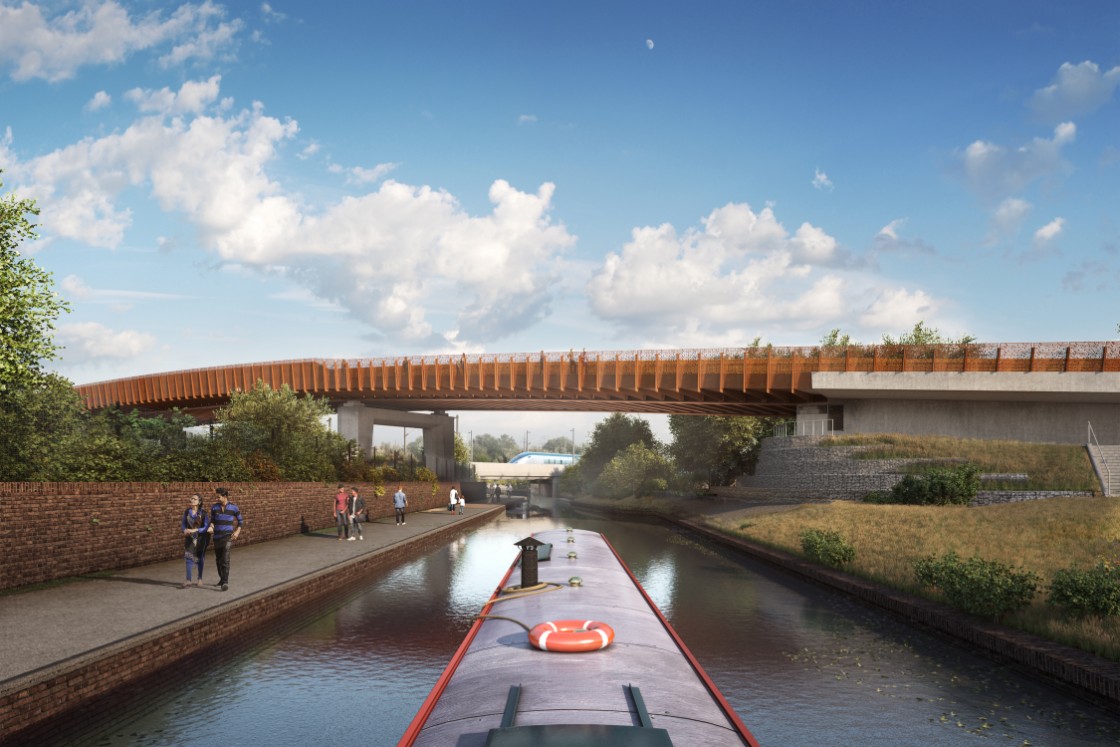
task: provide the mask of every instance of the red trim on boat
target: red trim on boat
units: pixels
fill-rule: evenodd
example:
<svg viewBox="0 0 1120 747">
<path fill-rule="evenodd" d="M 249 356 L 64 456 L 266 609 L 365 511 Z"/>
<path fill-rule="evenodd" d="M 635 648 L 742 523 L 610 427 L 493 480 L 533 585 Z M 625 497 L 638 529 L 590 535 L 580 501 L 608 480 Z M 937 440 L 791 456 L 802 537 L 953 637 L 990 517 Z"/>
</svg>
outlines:
<svg viewBox="0 0 1120 747">
<path fill-rule="evenodd" d="M 700 679 L 728 718 L 751 747 L 760 747 L 759 744 L 711 679 L 679 635 L 647 593 L 624 560 L 605 535 L 600 534 L 603 540 L 619 562 L 651 609 L 662 623 Z"/>
<path fill-rule="evenodd" d="M 511 566 L 473 624 L 465 638 L 425 700 L 396 747 L 411 747 L 419 735 L 447 686 L 472 643 L 484 621 L 481 617 L 486 615 L 500 595 L 517 565 L 516 560 Z"/>
</svg>

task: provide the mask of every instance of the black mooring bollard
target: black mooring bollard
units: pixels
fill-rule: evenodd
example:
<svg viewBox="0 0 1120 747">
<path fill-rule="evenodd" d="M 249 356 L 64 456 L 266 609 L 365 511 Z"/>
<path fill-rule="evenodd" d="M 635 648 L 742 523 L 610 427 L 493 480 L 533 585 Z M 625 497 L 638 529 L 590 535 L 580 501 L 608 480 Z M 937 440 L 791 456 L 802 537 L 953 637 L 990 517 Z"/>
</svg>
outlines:
<svg viewBox="0 0 1120 747">
<path fill-rule="evenodd" d="M 521 583 L 520 588 L 526 588 L 538 585 L 538 547 L 547 544 L 532 537 L 529 537 L 513 544 L 521 549 Z"/>
</svg>

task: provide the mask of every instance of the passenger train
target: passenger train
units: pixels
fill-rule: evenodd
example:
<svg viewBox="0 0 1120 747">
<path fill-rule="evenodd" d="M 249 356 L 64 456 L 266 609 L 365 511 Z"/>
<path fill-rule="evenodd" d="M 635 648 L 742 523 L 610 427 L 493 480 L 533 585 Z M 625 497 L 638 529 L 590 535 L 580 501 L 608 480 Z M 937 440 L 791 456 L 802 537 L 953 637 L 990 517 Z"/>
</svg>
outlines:
<svg viewBox="0 0 1120 747">
<path fill-rule="evenodd" d="M 550 465 L 560 465 L 565 466 L 573 464 L 579 456 L 568 453 L 559 453 L 528 451 L 524 451 L 509 460 L 509 464 Z"/>
</svg>

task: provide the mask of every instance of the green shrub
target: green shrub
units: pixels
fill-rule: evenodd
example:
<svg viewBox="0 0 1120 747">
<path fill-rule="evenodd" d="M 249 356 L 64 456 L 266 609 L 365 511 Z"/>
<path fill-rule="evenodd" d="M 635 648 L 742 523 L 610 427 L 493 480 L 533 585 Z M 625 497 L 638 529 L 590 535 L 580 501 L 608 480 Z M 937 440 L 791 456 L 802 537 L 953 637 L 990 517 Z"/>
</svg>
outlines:
<svg viewBox="0 0 1120 747">
<path fill-rule="evenodd" d="M 938 589 L 949 604 L 956 608 L 974 615 L 996 620 L 1005 614 L 1024 608 L 1030 604 L 1040 584 L 1040 577 L 1033 572 L 1017 570 L 1011 566 L 974 557 L 961 561 L 954 551 L 940 557 L 928 556 L 915 561 L 915 572 L 920 585 Z"/>
<path fill-rule="evenodd" d="M 829 530 L 810 529 L 801 533 L 801 543 L 803 551 L 808 558 L 816 562 L 833 567 L 839 567 L 854 560 L 855 554 L 855 548 L 837 532 Z"/>
<path fill-rule="evenodd" d="M 979 469 L 974 463 L 955 466 L 941 466 L 929 468 L 920 474 L 907 475 L 886 494 L 879 492 L 869 493 L 864 499 L 866 503 L 892 503 L 910 505 L 948 505 L 952 504 L 967 505 L 976 495 L 980 488 Z"/>
<path fill-rule="evenodd" d="M 1048 604 L 1062 609 L 1070 614 L 1079 616 L 1090 615 L 1112 616 L 1120 614 L 1120 569 L 1115 568 L 1107 562 L 1102 561 L 1090 570 L 1063 569 L 1056 572 L 1049 588 Z"/>
</svg>

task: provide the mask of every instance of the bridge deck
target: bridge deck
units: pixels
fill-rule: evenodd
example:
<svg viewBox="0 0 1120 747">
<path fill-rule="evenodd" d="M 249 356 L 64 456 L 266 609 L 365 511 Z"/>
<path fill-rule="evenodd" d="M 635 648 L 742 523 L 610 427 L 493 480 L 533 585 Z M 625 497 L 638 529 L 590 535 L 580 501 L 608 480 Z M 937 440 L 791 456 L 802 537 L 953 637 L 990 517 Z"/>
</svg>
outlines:
<svg viewBox="0 0 1120 747">
<path fill-rule="evenodd" d="M 834 348 L 748 348 L 744 349 L 401 357 L 374 359 L 313 359 L 244 364 L 153 374 L 76 386 L 91 409 L 115 405 L 155 410 L 176 408 L 203 415 L 227 403 L 232 392 L 249 390 L 260 380 L 276 389 L 286 384 L 298 392 L 326 398 L 336 405 L 349 400 L 401 410 L 517 410 L 633 412 L 739 415 L 794 415 L 798 404 L 827 401 L 825 396 L 812 388 L 813 372 L 951 373 L 1120 372 L 1120 343 L 956 345 L 952 346 L 885 346 Z"/>
</svg>

